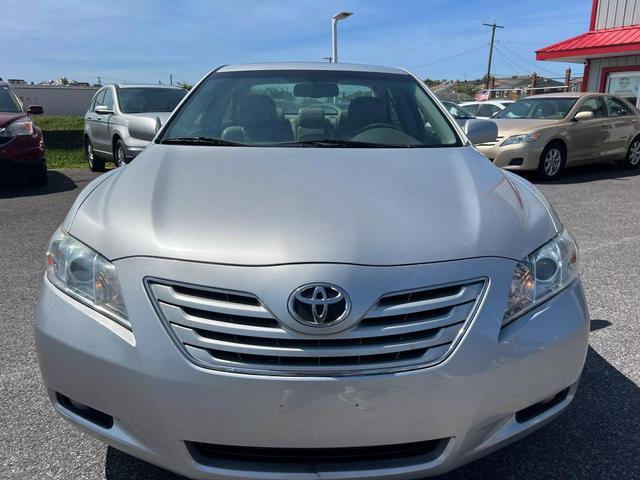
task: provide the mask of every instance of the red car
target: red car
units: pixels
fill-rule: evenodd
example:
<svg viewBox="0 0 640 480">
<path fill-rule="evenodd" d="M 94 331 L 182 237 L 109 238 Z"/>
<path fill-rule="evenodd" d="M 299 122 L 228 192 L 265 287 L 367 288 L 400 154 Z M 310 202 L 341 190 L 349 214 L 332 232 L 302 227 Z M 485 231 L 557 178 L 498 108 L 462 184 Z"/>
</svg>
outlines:
<svg viewBox="0 0 640 480">
<path fill-rule="evenodd" d="M 25 111 L 21 102 L 6 82 L 0 81 L 0 181 L 7 179 L 22 181 L 26 180 L 33 185 L 45 185 L 47 181 L 47 168 L 42 131 L 32 121 L 31 114 L 40 114 L 44 112 L 41 106 L 31 106 Z"/>
</svg>

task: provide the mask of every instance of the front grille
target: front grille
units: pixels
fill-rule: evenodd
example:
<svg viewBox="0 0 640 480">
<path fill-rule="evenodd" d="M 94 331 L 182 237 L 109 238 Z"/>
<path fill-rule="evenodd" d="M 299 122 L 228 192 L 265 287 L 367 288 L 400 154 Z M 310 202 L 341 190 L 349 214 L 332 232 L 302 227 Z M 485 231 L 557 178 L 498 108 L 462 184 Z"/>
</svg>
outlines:
<svg viewBox="0 0 640 480">
<path fill-rule="evenodd" d="M 390 293 L 381 297 L 357 324 L 346 331 L 325 335 L 309 335 L 285 329 L 257 297 L 251 294 L 149 279 L 146 283 L 151 297 L 161 318 L 178 344 L 190 360 L 204 367 L 256 373 L 268 373 L 300 375 L 344 375 L 371 372 L 396 371 L 431 365 L 441 361 L 451 352 L 473 316 L 484 290 L 485 280 L 475 280 L 469 282 Z"/>
<path fill-rule="evenodd" d="M 253 466 L 258 470 L 266 465 L 275 467 L 286 465 L 290 467 L 288 470 L 298 471 L 308 467 L 314 470 L 330 471 L 332 466 L 346 465 L 358 468 L 358 462 L 367 462 L 359 468 L 373 469 L 385 466 L 393 466 L 391 462 L 402 462 L 402 464 L 421 463 L 433 460 L 442 452 L 449 439 L 437 439 L 426 441 L 402 444 L 361 447 L 317 448 L 279 448 L 247 447 L 220 445 L 196 442 L 186 442 L 187 448 L 196 462 L 209 466 L 233 468 L 235 463 L 243 470 L 249 469 Z"/>
</svg>

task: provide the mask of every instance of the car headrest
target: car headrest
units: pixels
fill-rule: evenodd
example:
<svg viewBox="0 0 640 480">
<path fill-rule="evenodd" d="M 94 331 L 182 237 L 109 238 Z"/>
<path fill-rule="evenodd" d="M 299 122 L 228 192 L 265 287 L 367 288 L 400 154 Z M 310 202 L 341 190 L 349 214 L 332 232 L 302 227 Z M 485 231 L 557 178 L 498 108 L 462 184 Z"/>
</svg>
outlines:
<svg viewBox="0 0 640 480">
<path fill-rule="evenodd" d="M 360 128 L 369 124 L 386 122 L 384 99 L 380 98 L 374 97 L 357 97 L 350 102 L 347 115 L 347 124 L 353 128 Z"/>
<path fill-rule="evenodd" d="M 326 126 L 326 122 L 324 113 L 324 109 L 318 108 L 314 108 L 310 109 L 308 108 L 306 109 L 302 109 L 299 113 L 298 126 L 304 128 L 323 128 Z"/>
<path fill-rule="evenodd" d="M 239 99 L 238 116 L 239 122 L 243 125 L 262 125 L 276 122 L 277 118 L 276 105 L 272 98 L 267 95 L 249 95 Z"/>
</svg>

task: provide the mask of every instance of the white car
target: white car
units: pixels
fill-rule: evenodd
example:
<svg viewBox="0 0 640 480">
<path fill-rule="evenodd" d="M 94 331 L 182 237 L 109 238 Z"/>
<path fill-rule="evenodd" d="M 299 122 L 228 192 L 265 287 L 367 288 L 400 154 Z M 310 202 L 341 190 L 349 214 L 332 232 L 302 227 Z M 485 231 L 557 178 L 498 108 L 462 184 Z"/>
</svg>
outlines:
<svg viewBox="0 0 640 480">
<path fill-rule="evenodd" d="M 483 101 L 466 102 L 459 104 L 476 116 L 476 118 L 491 118 L 495 114 L 501 111 L 514 102 L 511 100 L 489 100 Z"/>
</svg>

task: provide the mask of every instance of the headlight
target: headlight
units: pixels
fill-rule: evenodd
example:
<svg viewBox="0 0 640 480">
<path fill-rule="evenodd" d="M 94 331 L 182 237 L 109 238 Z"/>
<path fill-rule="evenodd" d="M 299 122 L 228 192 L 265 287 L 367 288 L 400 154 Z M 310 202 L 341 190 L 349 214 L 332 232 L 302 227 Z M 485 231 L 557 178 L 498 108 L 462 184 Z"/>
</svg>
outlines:
<svg viewBox="0 0 640 480">
<path fill-rule="evenodd" d="M 533 142 L 542 136 L 538 133 L 534 133 L 532 134 L 527 134 L 515 135 L 508 138 L 502 143 L 502 146 L 514 145 L 515 144 L 529 143 Z"/>
<path fill-rule="evenodd" d="M 514 269 L 512 282 L 503 321 L 506 324 L 538 305 L 570 284 L 577 278 L 578 251 L 576 244 L 568 232 L 565 230 L 552 240 L 519 262 Z"/>
<path fill-rule="evenodd" d="M 114 265 L 101 255 L 69 235 L 59 228 L 54 234 L 50 242 L 47 254 L 47 275 L 50 281 L 60 289 L 77 300 L 126 326 L 130 327 L 120 285 L 116 273 Z"/>
<path fill-rule="evenodd" d="M 7 127 L 3 129 L 0 129 L 0 137 L 30 136 L 34 134 L 34 129 L 33 122 L 29 121 L 19 121 L 11 124 Z"/>
</svg>

